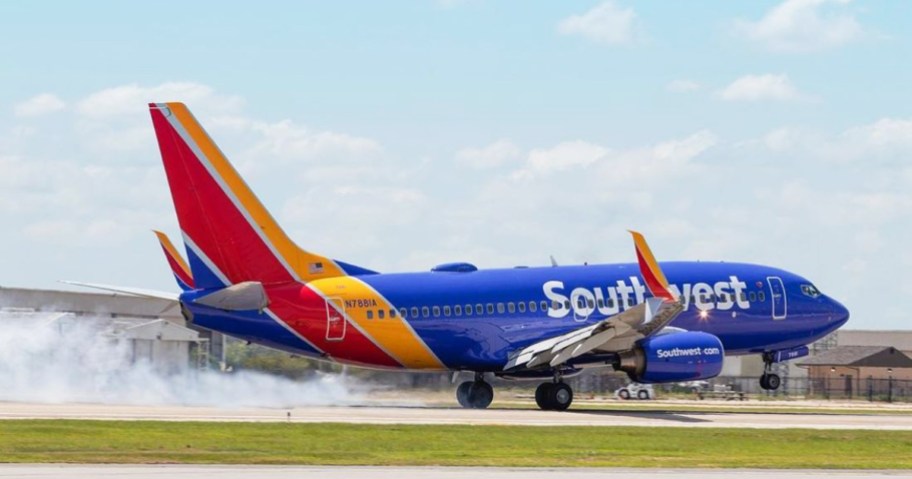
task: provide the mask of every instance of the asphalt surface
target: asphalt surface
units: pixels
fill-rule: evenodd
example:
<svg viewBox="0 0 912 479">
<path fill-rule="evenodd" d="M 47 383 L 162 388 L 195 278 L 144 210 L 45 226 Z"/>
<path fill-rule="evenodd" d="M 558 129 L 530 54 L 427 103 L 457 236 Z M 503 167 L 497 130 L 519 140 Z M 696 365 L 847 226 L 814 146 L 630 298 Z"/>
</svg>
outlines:
<svg viewBox="0 0 912 479">
<path fill-rule="evenodd" d="M 553 412 L 528 409 L 503 409 L 469 410 L 457 408 L 401 407 L 311 407 L 290 409 L 189 407 L 185 406 L 139 406 L 84 404 L 46 404 L 0 403 L 0 419 L 58 419 L 201 421 L 212 422 L 260 422 L 402 424 L 461 424 L 484 425 L 569 426 L 636 426 L 782 429 L 787 428 L 838 429 L 912 430 L 912 414 L 847 414 L 826 412 L 816 413 L 665 412 L 658 409 L 654 411 L 608 411 L 592 409 L 573 409 L 563 412 Z"/>
<path fill-rule="evenodd" d="M 839 479 L 862 478 L 912 477 L 912 473 L 901 471 L 793 470 L 757 470 L 691 469 L 644 469 L 576 468 L 554 469 L 547 468 L 397 467 L 356 467 L 340 466 L 322 467 L 282 466 L 193 466 L 175 465 L 153 466 L 108 465 L 13 465 L 0 465 L 0 478 L 80 479 L 113 477 L 131 479 L 159 479 L 169 477 L 188 479 L 216 477 L 220 479 L 307 479 L 311 478 L 330 479 L 349 479 L 353 478 L 376 479 L 473 479 L 480 478 L 503 479 L 565 479 L 578 478 L 587 479 L 608 478 L 641 479 L 657 477 L 680 478 L 727 478 L 736 473 L 739 479 L 799 479 L 832 478 Z"/>
</svg>

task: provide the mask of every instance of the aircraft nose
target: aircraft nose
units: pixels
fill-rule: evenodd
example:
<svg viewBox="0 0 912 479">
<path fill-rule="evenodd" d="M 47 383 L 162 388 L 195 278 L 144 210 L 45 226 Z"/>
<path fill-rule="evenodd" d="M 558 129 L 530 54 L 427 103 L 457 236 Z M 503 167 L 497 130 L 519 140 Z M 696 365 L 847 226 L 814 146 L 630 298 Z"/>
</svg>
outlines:
<svg viewBox="0 0 912 479">
<path fill-rule="evenodd" d="M 848 309 L 843 305 L 839 302 L 834 299 L 829 298 L 832 312 L 831 322 L 836 323 L 841 326 L 847 322 L 849 318 L 850 314 Z"/>
</svg>

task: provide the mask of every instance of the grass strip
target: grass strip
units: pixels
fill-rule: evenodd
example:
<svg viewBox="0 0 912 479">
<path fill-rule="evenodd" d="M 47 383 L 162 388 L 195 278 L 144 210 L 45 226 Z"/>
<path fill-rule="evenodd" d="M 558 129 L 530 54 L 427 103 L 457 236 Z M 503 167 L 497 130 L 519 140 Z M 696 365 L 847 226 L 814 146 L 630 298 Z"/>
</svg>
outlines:
<svg viewBox="0 0 912 479">
<path fill-rule="evenodd" d="M 0 462 L 47 463 L 213 464 L 394 465 L 585 467 L 698 467 L 904 469 L 912 468 L 912 431 L 873 431 L 721 429 L 695 428 L 477 426 L 232 423 L 56 420 L 0 420 Z"/>
</svg>

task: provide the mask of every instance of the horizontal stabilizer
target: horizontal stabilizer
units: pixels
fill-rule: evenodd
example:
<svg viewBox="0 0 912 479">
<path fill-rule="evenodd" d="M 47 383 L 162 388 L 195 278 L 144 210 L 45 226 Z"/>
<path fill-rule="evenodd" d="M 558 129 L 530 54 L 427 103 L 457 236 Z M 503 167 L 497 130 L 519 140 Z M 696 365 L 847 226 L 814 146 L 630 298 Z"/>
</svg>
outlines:
<svg viewBox="0 0 912 479">
<path fill-rule="evenodd" d="M 229 311 L 248 311 L 252 310 L 263 311 L 269 304 L 269 300 L 263 287 L 262 283 L 250 281 L 233 285 L 198 298 L 194 299 L 193 303 Z"/>
</svg>

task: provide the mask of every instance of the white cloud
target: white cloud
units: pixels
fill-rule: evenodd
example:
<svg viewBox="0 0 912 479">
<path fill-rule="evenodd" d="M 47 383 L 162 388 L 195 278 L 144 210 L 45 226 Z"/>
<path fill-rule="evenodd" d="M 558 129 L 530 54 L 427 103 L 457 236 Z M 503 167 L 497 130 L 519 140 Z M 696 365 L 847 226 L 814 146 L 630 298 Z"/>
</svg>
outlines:
<svg viewBox="0 0 912 479">
<path fill-rule="evenodd" d="M 608 0 L 596 6 L 585 13 L 578 15 L 573 15 L 562 20 L 557 27 L 559 33 L 566 35 L 579 35 L 596 42 L 609 45 L 615 45 L 632 43 L 635 39 L 637 26 L 636 15 L 633 8 L 621 8 L 612 1 Z"/>
<path fill-rule="evenodd" d="M 585 168 L 606 155 L 609 150 L 599 145 L 579 140 L 564 142 L 548 149 L 535 149 L 530 152 L 525 167 L 516 171 L 512 175 L 514 179 L 526 179 L 551 173 L 564 171 L 579 167 Z"/>
<path fill-rule="evenodd" d="M 776 129 L 764 135 L 760 142 L 771 152 L 814 158 L 829 163 L 862 162 L 876 159 L 905 162 L 912 154 L 912 119 L 894 118 L 882 118 L 872 123 L 851 127 L 836 135 L 829 135 L 811 130 L 785 127 Z M 894 175 L 898 177 L 904 176 L 902 171 L 893 171 Z"/>
<path fill-rule="evenodd" d="M 807 99 L 792 84 L 787 75 L 783 74 L 776 75 L 772 74 L 747 75 L 737 79 L 719 92 L 721 98 L 728 101 L 763 101 L 767 100 L 788 101 Z"/>
<path fill-rule="evenodd" d="M 15 106 L 15 115 L 18 117 L 35 117 L 62 110 L 66 108 L 66 103 L 54 94 L 48 93 L 44 93 L 35 96 Z"/>
<path fill-rule="evenodd" d="M 786 0 L 769 11 L 760 20 L 753 22 L 741 20 L 736 22 L 735 27 L 742 35 L 772 51 L 795 52 L 812 52 L 844 45 L 863 37 L 864 31 L 854 17 L 844 10 L 851 0 Z"/>
<path fill-rule="evenodd" d="M 669 82 L 666 86 L 666 90 L 672 92 L 691 92 L 699 90 L 702 86 L 700 84 L 694 81 L 686 79 L 679 79 Z"/>
<path fill-rule="evenodd" d="M 96 119 L 138 114 L 147 115 L 147 104 L 151 102 L 165 102 L 178 101 L 188 104 L 196 112 L 231 112 L 239 110 L 244 103 L 238 96 L 218 95 L 210 86 L 191 82 L 167 82 L 156 86 L 146 87 L 135 84 L 125 85 L 102 90 L 90 95 L 78 103 L 77 111 L 86 117 Z"/>
<path fill-rule="evenodd" d="M 459 163 L 464 164 L 477 169 L 486 169 L 495 168 L 503 165 L 520 157 L 522 153 L 521 149 L 507 139 L 500 139 L 489 145 L 481 148 L 466 148 L 461 150 L 456 153 L 456 159 Z"/>
</svg>

